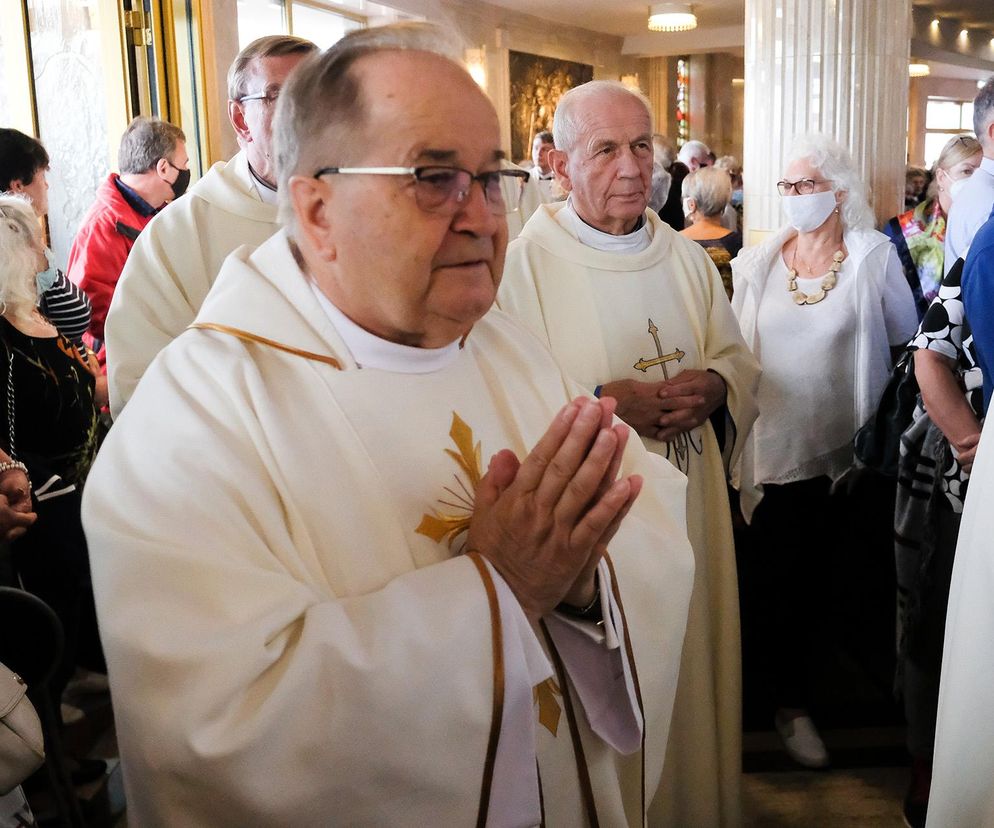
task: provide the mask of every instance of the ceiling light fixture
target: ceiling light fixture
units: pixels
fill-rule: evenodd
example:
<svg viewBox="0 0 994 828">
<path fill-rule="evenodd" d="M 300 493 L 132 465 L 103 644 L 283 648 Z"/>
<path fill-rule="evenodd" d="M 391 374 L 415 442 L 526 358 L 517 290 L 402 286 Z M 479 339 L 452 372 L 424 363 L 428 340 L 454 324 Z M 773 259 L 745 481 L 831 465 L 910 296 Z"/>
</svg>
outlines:
<svg viewBox="0 0 994 828">
<path fill-rule="evenodd" d="M 911 63 L 909 66 L 909 77 L 914 78 L 925 77 L 930 75 L 930 67 L 924 63 Z"/>
<path fill-rule="evenodd" d="M 662 3 L 649 6 L 648 30 L 662 32 L 679 32 L 691 30 L 697 28 L 697 18 L 693 13 L 691 4 L 681 3 Z"/>
<path fill-rule="evenodd" d="M 467 69 L 472 78 L 482 89 L 486 90 L 487 86 L 486 65 L 486 56 L 485 49 L 470 48 L 465 50 L 465 61 Z"/>
</svg>

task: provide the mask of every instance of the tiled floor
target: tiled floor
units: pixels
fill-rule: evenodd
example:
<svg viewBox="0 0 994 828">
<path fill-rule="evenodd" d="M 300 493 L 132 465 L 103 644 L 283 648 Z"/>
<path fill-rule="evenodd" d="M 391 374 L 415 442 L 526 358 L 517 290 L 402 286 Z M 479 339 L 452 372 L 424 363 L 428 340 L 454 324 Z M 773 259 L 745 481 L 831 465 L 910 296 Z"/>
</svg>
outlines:
<svg viewBox="0 0 994 828">
<path fill-rule="evenodd" d="M 855 768 L 820 772 L 800 771 L 745 774 L 743 780 L 744 825 L 748 828 L 877 828 L 897 828 L 903 825 L 901 805 L 908 774 L 907 768 Z"/>
<path fill-rule="evenodd" d="M 901 813 L 902 803 L 909 777 L 908 758 L 904 746 L 904 729 L 898 725 L 826 730 L 821 733 L 832 757 L 833 767 L 823 771 L 802 770 L 783 752 L 778 736 L 771 731 L 746 733 L 744 739 L 743 813 L 745 828 L 898 828 L 904 824 Z"/>
<path fill-rule="evenodd" d="M 745 774 L 743 781 L 744 828 L 898 828 L 903 825 L 900 804 L 906 783 L 907 770 L 902 768 L 860 768 L 816 773 L 799 771 Z M 113 828 L 127 828 L 127 816 L 121 816 Z"/>
</svg>

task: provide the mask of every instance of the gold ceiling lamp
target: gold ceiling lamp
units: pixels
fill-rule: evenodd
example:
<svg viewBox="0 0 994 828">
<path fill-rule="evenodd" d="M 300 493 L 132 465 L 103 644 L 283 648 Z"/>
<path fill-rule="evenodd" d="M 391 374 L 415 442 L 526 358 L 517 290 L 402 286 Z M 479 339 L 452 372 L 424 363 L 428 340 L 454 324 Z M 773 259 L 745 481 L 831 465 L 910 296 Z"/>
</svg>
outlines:
<svg viewBox="0 0 994 828">
<path fill-rule="evenodd" d="M 925 77 L 930 75 L 930 68 L 928 64 L 922 63 L 910 63 L 908 69 L 909 77 L 914 78 Z"/>
<path fill-rule="evenodd" d="M 691 30 L 697 28 L 697 19 L 692 10 L 692 5 L 685 3 L 662 3 L 649 6 L 648 30 L 662 32 L 679 32 Z"/>
</svg>

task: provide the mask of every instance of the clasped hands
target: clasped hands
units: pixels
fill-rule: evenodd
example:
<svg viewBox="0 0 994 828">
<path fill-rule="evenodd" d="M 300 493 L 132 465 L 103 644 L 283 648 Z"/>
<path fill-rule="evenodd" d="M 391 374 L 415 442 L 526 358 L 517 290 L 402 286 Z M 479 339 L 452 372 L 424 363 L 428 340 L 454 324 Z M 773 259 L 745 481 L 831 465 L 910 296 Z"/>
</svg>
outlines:
<svg viewBox="0 0 994 828">
<path fill-rule="evenodd" d="M 496 453 L 476 489 L 474 513 L 468 531 L 466 548 L 480 553 L 500 573 L 532 621 L 552 612 L 560 602 L 586 607 L 596 596 L 596 569 L 610 541 L 641 490 L 643 479 L 636 475 L 617 478 L 629 432 L 625 425 L 612 425 L 615 400 L 579 398 L 564 406 L 533 450 L 522 462 L 507 448 Z"/>
<path fill-rule="evenodd" d="M 614 397 L 617 401 L 616 415 L 642 436 L 664 441 L 670 440 L 703 424 L 715 409 L 724 403 L 727 397 L 727 388 L 721 376 L 712 371 L 688 369 L 671 379 L 658 382 L 650 382 L 628 379 L 602 385 L 601 398 Z"/>
</svg>

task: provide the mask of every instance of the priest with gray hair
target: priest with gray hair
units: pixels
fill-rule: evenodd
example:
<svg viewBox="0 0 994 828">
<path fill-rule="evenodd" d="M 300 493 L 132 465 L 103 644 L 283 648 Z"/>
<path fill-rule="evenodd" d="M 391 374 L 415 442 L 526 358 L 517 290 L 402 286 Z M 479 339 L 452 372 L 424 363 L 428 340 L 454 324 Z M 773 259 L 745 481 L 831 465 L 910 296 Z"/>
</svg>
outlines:
<svg viewBox="0 0 994 828">
<path fill-rule="evenodd" d="M 260 246 L 231 253 L 191 328 L 162 350 L 111 431 L 86 487 L 85 517 L 127 791 L 129 819 L 140 825 L 217 826 L 519 826 L 642 825 L 661 773 L 693 578 L 693 559 L 684 524 L 685 479 L 613 418 L 614 402 L 585 395 L 526 330 L 492 307 L 502 272 L 509 212 L 516 209 L 526 171 L 504 168 L 497 113 L 462 65 L 448 57 L 462 50 L 433 25 L 400 24 L 360 30 L 299 67 L 280 91 L 275 125 L 280 209 L 286 227 Z"/>
<path fill-rule="evenodd" d="M 616 400 L 616 414 L 640 434 L 645 447 L 688 475 L 687 522 L 696 562 L 695 581 L 669 745 L 661 786 L 650 811 L 650 824 L 674 826 L 735 826 L 740 820 L 740 652 L 736 570 L 726 476 L 756 415 L 754 392 L 759 367 L 741 336 L 719 275 L 704 249 L 678 234 L 647 208 L 653 168 L 652 117 L 646 97 L 614 81 L 592 81 L 565 93 L 554 116 L 555 149 L 549 154 L 552 167 L 569 197 L 565 203 L 542 205 L 510 246 L 498 300 L 501 308 L 522 321 L 545 343 L 570 375 L 600 398 Z"/>
<path fill-rule="evenodd" d="M 210 289 L 226 256 L 242 244 L 259 245 L 278 230 L 275 153 L 272 138 L 272 125 L 279 93 L 293 69 L 318 47 L 300 37 L 273 35 L 256 39 L 238 53 L 228 72 L 228 113 L 240 150 L 231 159 L 214 164 L 186 195 L 154 219 L 138 239 L 123 271 L 107 316 L 106 333 L 110 405 L 113 416 L 120 414 L 155 355 L 191 323 Z"/>
</svg>

